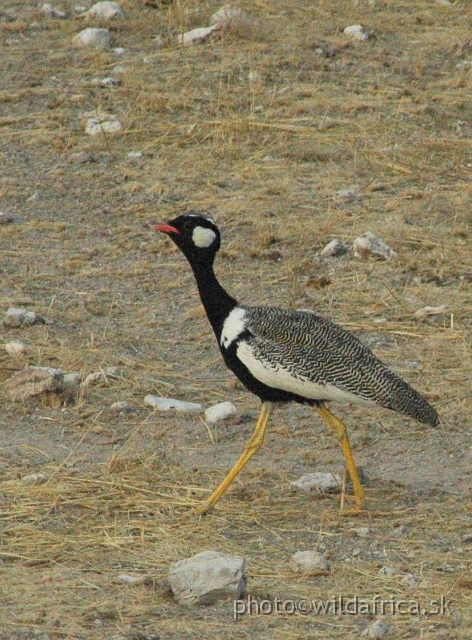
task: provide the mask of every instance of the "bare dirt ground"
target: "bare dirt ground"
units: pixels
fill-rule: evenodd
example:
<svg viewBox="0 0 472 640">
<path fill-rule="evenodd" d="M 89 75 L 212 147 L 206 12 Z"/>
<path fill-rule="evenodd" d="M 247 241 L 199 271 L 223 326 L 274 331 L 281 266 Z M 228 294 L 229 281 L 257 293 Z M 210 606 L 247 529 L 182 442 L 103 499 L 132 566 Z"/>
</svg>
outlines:
<svg viewBox="0 0 472 640">
<path fill-rule="evenodd" d="M 460 640 L 471 638 L 470 516 L 471 510 L 470 206 L 472 162 L 470 151 L 470 3 L 459 0 L 449 7 L 429 0 L 414 2 L 275 1 L 238 2 L 250 15 L 251 23 L 226 32 L 221 39 L 186 49 L 173 41 L 183 30 L 206 25 L 219 3 L 182 1 L 158 10 L 137 2 L 122 2 L 127 17 L 113 25 L 114 45 L 126 47 L 125 55 L 72 49 L 72 37 L 85 25 L 71 16 L 73 3 L 57 3 L 71 13 L 65 21 L 42 18 L 34 2 L 4 0 L 0 6 L 0 209 L 16 218 L 0 228 L 1 309 L 24 307 L 44 314 L 50 322 L 44 326 L 2 331 L 4 339 L 22 339 L 29 352 L 22 360 L 0 351 L 0 375 L 3 382 L 24 365 L 48 365 L 84 374 L 116 365 L 120 378 L 83 390 L 76 403 L 15 403 L 1 390 L 0 443 L 1 511 L 0 538 L 0 638 L 137 640 L 175 638 L 358 638 L 376 615 L 252 614 L 235 621 L 231 601 L 200 609 L 176 606 L 166 584 L 169 563 L 210 548 L 246 556 L 249 595 L 256 599 L 397 598 L 427 604 L 443 596 L 452 603 L 443 615 L 387 615 L 388 637 Z M 349 426 L 356 460 L 366 471 L 367 510 L 356 517 L 338 514 L 339 497 L 295 494 L 289 483 L 306 472 L 340 470 L 343 460 L 337 443 L 312 411 L 296 406 L 281 407 L 274 416 L 264 448 L 210 515 L 199 519 L 191 511 L 222 478 L 242 450 L 257 417 L 258 401 L 238 386 L 222 364 L 187 265 L 167 240 L 142 226 L 190 208 L 210 212 L 222 227 L 225 242 L 216 267 L 221 280 L 242 302 L 314 309 L 363 336 L 375 351 L 437 407 L 445 426 L 437 431 L 381 409 L 333 407 Z M 238 405 L 240 422 L 209 431 L 199 418 L 149 412 L 142 402 L 147 392 L 210 404 L 228 398 Z M 378 234 L 398 252 L 393 262 L 365 261 L 352 256 L 321 260 L 318 252 L 335 236 L 349 243 L 368 230 Z M 304 577 L 291 572 L 288 559 L 299 549 L 318 549 L 332 562 L 330 575 Z M 119 134 L 90 137 L 83 132 L 88 111 L 114 113 L 125 125 Z M 444 305 L 448 308 L 438 322 L 418 322 L 413 315 L 418 308 Z M 360 22 L 372 33 L 368 42 L 353 42 L 341 33 L 344 27 Z M 117 63 L 125 67 L 120 87 L 98 88 L 91 79 L 114 75 Z M 121 418 L 108 409 L 117 400 L 128 400 L 136 411 Z M 29 473 L 44 473 L 45 483 L 26 486 L 20 478 Z M 70 154 L 89 151 L 92 162 L 77 163 Z M 336 196 L 340 189 L 356 189 L 357 199 Z M 120 582 L 121 573 L 140 578 L 134 585 Z"/>
</svg>

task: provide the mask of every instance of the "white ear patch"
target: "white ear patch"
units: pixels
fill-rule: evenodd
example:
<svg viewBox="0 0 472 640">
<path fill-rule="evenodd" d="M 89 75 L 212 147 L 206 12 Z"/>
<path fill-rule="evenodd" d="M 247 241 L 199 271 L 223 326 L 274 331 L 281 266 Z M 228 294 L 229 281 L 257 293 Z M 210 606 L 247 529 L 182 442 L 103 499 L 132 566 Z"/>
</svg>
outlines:
<svg viewBox="0 0 472 640">
<path fill-rule="evenodd" d="M 212 244 L 216 237 L 216 235 L 214 231 L 208 228 L 200 226 L 194 228 L 192 235 L 192 240 L 195 245 L 200 248 L 207 248 Z"/>
</svg>

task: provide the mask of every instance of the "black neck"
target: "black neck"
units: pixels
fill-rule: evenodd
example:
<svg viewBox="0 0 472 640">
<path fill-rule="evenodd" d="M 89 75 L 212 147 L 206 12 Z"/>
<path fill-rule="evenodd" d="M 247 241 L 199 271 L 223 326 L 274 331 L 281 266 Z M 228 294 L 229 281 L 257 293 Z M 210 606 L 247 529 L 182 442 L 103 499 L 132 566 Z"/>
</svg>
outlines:
<svg viewBox="0 0 472 640">
<path fill-rule="evenodd" d="M 236 300 L 230 296 L 217 280 L 211 263 L 204 263 L 190 264 L 194 273 L 202 303 L 218 341 L 219 342 L 224 321 L 228 315 L 238 304 Z"/>
</svg>

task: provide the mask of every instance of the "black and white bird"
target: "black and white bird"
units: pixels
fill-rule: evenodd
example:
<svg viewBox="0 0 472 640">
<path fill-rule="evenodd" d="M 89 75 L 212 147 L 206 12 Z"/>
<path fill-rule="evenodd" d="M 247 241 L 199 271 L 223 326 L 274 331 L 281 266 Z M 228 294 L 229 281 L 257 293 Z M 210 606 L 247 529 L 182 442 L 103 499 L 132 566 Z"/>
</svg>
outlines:
<svg viewBox="0 0 472 640">
<path fill-rule="evenodd" d="M 241 305 L 226 292 L 215 276 L 213 264 L 221 242 L 219 228 L 209 216 L 191 212 L 179 216 L 165 224 L 156 224 L 154 229 L 167 234 L 186 257 L 193 271 L 201 299 L 226 365 L 249 390 L 261 399 L 262 406 L 254 432 L 241 456 L 224 480 L 204 503 L 200 511 L 205 512 L 216 503 L 248 461 L 263 444 L 267 425 L 274 403 L 291 401 L 311 405 L 331 427 L 342 448 L 348 470 L 351 477 L 357 508 L 361 508 L 364 500 L 362 487 L 354 461 L 345 425 L 328 409 L 327 402 L 338 402 L 364 404 L 375 404 L 409 416 L 420 422 L 436 426 L 440 424 L 437 412 L 424 398 L 384 364 L 354 335 L 328 319 L 306 310 L 285 310 L 277 307 Z"/>
</svg>

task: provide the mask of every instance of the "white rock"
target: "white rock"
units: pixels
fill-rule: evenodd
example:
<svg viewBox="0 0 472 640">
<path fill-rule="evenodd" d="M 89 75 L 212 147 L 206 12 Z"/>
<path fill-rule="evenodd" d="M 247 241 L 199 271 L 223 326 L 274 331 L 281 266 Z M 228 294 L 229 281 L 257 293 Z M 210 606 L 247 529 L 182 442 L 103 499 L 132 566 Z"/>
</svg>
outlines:
<svg viewBox="0 0 472 640">
<path fill-rule="evenodd" d="M 48 392 L 60 392 L 63 388 L 63 374 L 61 370 L 49 367 L 29 367 L 19 371 L 5 382 L 5 387 L 8 391 L 13 401 L 19 401 Z"/>
<path fill-rule="evenodd" d="M 12 223 L 14 221 L 14 217 L 10 215 L 3 212 L 0 212 L 0 225 Z"/>
<path fill-rule="evenodd" d="M 388 630 L 388 625 L 382 620 L 380 619 L 375 621 L 368 627 L 363 631 L 362 636 L 379 640 L 387 634 Z"/>
<path fill-rule="evenodd" d="M 222 596 L 230 597 L 234 599 L 240 599 L 244 593 L 246 585 L 246 577 L 244 573 L 246 563 L 244 558 L 211 550 L 202 552 L 190 558 L 179 561 L 170 566 L 168 578 L 172 591 L 177 602 L 182 605 L 196 604 L 205 605 L 213 604 Z"/>
<path fill-rule="evenodd" d="M 22 482 L 26 484 L 41 484 L 45 482 L 46 478 L 45 474 L 41 473 L 33 473 L 23 476 L 21 479 Z"/>
<path fill-rule="evenodd" d="M 366 41 L 369 39 L 369 35 L 363 26 L 359 24 L 355 25 L 352 25 L 345 28 L 343 32 L 346 36 L 347 35 L 353 39 L 361 41 Z"/>
<path fill-rule="evenodd" d="M 107 1 L 102 1 L 95 4 L 86 12 L 85 16 L 90 17 L 96 17 L 101 18 L 107 20 L 117 18 L 125 16 L 121 7 L 117 2 Z"/>
<path fill-rule="evenodd" d="M 93 136 L 105 133 L 115 133 L 123 129 L 123 126 L 116 116 L 104 114 L 100 116 L 89 118 L 86 123 L 85 132 L 89 135 Z"/>
<path fill-rule="evenodd" d="M 446 305 L 442 305 L 437 307 L 427 306 L 421 309 L 418 309 L 414 314 L 415 319 L 419 320 L 423 320 L 427 318 L 438 321 L 444 319 L 443 317 L 446 312 Z"/>
<path fill-rule="evenodd" d="M 109 379 L 116 380 L 119 376 L 118 369 L 115 367 L 106 367 L 103 371 L 95 372 L 88 374 L 85 378 L 83 382 L 83 386 L 88 386 L 96 384 L 103 381 L 108 381 Z"/>
<path fill-rule="evenodd" d="M 120 574 L 117 579 L 120 583 L 121 582 L 128 584 L 133 584 L 142 580 L 138 577 L 126 574 Z"/>
<path fill-rule="evenodd" d="M 210 424 L 214 425 L 225 420 L 227 420 L 233 417 L 237 414 L 237 410 L 235 405 L 229 401 L 225 401 L 217 404 L 205 410 L 205 420 Z"/>
<path fill-rule="evenodd" d="M 296 481 L 291 482 L 290 486 L 301 490 L 307 492 L 314 490 L 325 492 L 329 492 L 340 491 L 342 484 L 342 479 L 340 475 L 331 473 L 319 472 L 314 472 L 316 473 L 304 475 Z"/>
<path fill-rule="evenodd" d="M 185 33 L 178 36 L 178 41 L 182 44 L 186 46 L 205 41 L 214 32 L 221 28 L 221 24 L 215 24 L 208 27 L 197 28 Z"/>
<path fill-rule="evenodd" d="M 4 316 L 3 323 L 6 328 L 16 328 L 24 326 L 30 326 L 42 324 L 46 324 L 46 319 L 38 313 L 19 308 L 9 308 Z"/>
<path fill-rule="evenodd" d="M 139 151 L 133 151 L 127 153 L 127 157 L 131 159 L 139 159 L 143 157 L 143 153 Z"/>
<path fill-rule="evenodd" d="M 323 555 L 311 550 L 305 551 L 298 551 L 291 557 L 290 565 L 293 571 L 306 574 L 325 574 L 330 571 L 330 565 L 327 559 Z"/>
<path fill-rule="evenodd" d="M 22 342 L 17 340 L 11 340 L 6 342 L 4 346 L 7 353 L 12 356 L 17 357 L 26 355 L 27 351 L 26 345 Z"/>
<path fill-rule="evenodd" d="M 417 587 L 419 583 L 418 584 L 418 579 L 412 574 L 411 573 L 407 573 L 406 575 L 402 577 L 401 582 L 401 584 L 406 586 L 413 587 Z"/>
<path fill-rule="evenodd" d="M 71 372 L 64 374 L 63 382 L 63 394 L 69 398 L 72 398 L 78 395 L 82 378 L 81 374 L 77 372 Z"/>
<path fill-rule="evenodd" d="M 373 257 L 377 259 L 391 260 L 396 256 L 396 252 L 388 245 L 383 241 L 370 232 L 366 232 L 364 235 L 355 239 L 353 244 L 354 254 L 356 257 L 365 258 Z"/>
<path fill-rule="evenodd" d="M 116 47 L 112 49 L 112 51 L 115 55 L 120 56 L 124 55 L 126 53 L 126 49 L 123 47 Z"/>
<path fill-rule="evenodd" d="M 74 46 L 79 47 L 91 47 L 104 50 L 109 48 L 111 44 L 111 36 L 108 29 L 92 28 L 86 28 L 77 34 L 72 41 Z"/>
<path fill-rule="evenodd" d="M 210 22 L 211 25 L 220 25 L 225 28 L 231 27 L 248 22 L 248 15 L 243 11 L 234 7 L 228 3 L 211 15 Z"/>
<path fill-rule="evenodd" d="M 62 19 L 66 17 L 66 13 L 63 11 L 56 9 L 52 4 L 47 3 L 43 4 L 39 12 L 49 18 L 60 18 Z"/>
<path fill-rule="evenodd" d="M 349 245 L 345 244 L 345 243 L 338 239 L 334 239 L 327 244 L 321 252 L 320 255 L 324 257 L 335 257 L 340 256 L 346 253 L 349 249 Z"/>
<path fill-rule="evenodd" d="M 112 73 L 117 74 L 121 74 L 125 73 L 126 70 L 124 66 L 122 65 L 117 65 L 112 69 Z"/>
<path fill-rule="evenodd" d="M 84 13 L 87 12 L 87 7 L 83 5 L 77 5 L 73 7 L 73 10 L 75 14 L 79 15 Z"/>
<path fill-rule="evenodd" d="M 204 409 L 201 404 L 160 397 L 150 394 L 144 397 L 144 403 L 145 405 L 161 411 L 167 411 L 172 410 L 194 412 L 200 412 Z"/>
<path fill-rule="evenodd" d="M 91 80 L 91 84 L 94 85 L 102 86 L 103 87 L 118 86 L 121 84 L 121 80 L 113 78 L 114 77 L 107 77 L 103 78 L 94 78 Z"/>
<path fill-rule="evenodd" d="M 129 413 L 133 411 L 133 408 L 131 404 L 126 401 L 119 401 L 114 403 L 110 406 L 110 410 L 117 413 L 124 414 Z"/>
<path fill-rule="evenodd" d="M 349 202 L 354 202 L 359 200 L 359 198 L 355 189 L 344 189 L 337 191 L 336 195 L 338 199 L 343 200 Z"/>
</svg>

